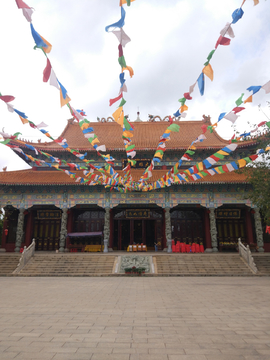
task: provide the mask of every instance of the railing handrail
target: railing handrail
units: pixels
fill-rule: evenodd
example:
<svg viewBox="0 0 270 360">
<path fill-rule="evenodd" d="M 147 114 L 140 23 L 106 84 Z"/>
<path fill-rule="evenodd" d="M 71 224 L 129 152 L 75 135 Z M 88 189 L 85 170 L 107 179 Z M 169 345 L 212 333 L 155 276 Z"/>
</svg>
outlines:
<svg viewBox="0 0 270 360">
<path fill-rule="evenodd" d="M 13 272 L 13 274 L 16 274 L 20 272 L 28 262 L 34 254 L 35 250 L 35 239 L 33 238 L 32 242 L 27 249 L 26 246 L 25 246 L 16 269 Z"/>
<path fill-rule="evenodd" d="M 256 274 L 258 271 L 249 247 L 249 245 L 245 246 L 243 244 L 241 241 L 241 238 L 238 238 L 238 244 L 239 254 L 247 264 L 250 269 Z"/>
</svg>

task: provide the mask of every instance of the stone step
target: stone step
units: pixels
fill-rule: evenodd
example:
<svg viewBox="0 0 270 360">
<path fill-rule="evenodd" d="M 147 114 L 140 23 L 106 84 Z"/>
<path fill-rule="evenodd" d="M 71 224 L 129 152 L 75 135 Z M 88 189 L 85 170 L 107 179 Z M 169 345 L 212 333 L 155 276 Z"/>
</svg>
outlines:
<svg viewBox="0 0 270 360">
<path fill-rule="evenodd" d="M 227 254 L 226 255 L 218 254 L 173 254 L 173 256 L 168 255 L 160 256 L 156 256 L 156 261 L 158 274 L 163 275 L 183 275 L 187 276 L 204 275 L 229 276 L 245 276 L 254 275 L 251 271 L 239 256 L 238 254 L 231 255 Z"/>
<path fill-rule="evenodd" d="M 44 255 L 40 254 L 36 254 L 22 270 L 18 276 L 95 276 L 110 275 L 113 269 L 115 258 L 114 256 L 101 254 L 92 256 L 88 254 L 82 254 L 78 256 L 71 254 L 48 254 Z"/>
<path fill-rule="evenodd" d="M 4 276 L 11 275 L 12 273 L 16 268 L 19 262 L 19 261 L 21 254 L 9 253 L 1 253 L 0 256 L 0 276 Z"/>
<path fill-rule="evenodd" d="M 264 254 L 252 254 L 254 259 L 254 261 L 258 270 L 258 273 L 261 275 L 269 275 L 270 277 L 270 254 L 268 253 Z"/>
</svg>

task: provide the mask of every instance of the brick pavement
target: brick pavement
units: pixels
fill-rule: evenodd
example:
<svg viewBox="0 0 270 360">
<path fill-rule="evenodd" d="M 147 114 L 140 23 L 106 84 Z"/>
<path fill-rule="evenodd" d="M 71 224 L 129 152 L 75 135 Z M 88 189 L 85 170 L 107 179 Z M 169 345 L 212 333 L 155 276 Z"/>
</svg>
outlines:
<svg viewBox="0 0 270 360">
<path fill-rule="evenodd" d="M 0 359 L 33 360 L 85 360 L 228 360 L 270 360 L 270 278 L 229 277 L 177 278 L 172 277 L 154 278 L 104 278 L 93 278 L 0 278 Z"/>
</svg>

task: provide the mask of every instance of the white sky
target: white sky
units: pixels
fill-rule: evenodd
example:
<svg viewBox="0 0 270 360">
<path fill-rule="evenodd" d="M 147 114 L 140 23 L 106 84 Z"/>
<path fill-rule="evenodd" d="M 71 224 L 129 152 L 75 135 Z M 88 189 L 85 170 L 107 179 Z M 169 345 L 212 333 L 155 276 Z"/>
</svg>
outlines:
<svg viewBox="0 0 270 360">
<path fill-rule="evenodd" d="M 127 72 L 125 76 L 128 92 L 124 96 L 127 102 L 124 109 L 131 121 L 136 119 L 136 113 L 139 108 L 141 120 L 147 120 L 149 114 L 162 116 L 171 115 L 181 106 L 178 100 L 198 78 L 208 55 L 214 48 L 221 29 L 230 21 L 232 12 L 241 6 L 242 0 L 146 0 L 136 0 L 128 8 L 125 4 L 126 16 L 124 30 L 131 39 L 124 49 L 125 62 L 134 69 L 134 76 L 131 80 Z M 36 31 L 53 45 L 52 51 L 48 56 L 59 81 L 65 86 L 71 99 L 71 105 L 76 109 L 84 109 L 89 121 L 96 121 L 97 117 L 108 117 L 116 110 L 118 103 L 109 108 L 109 99 L 118 96 L 120 67 L 118 63 L 118 41 L 113 34 L 105 32 L 105 26 L 120 20 L 119 0 L 24 0 L 27 4 L 35 9 L 32 19 Z M 263 0 L 255 7 L 252 0 L 246 0 L 243 18 L 233 25 L 235 36 L 230 46 L 219 46 L 211 61 L 214 72 L 214 82 L 206 78 L 205 95 L 201 97 L 197 85 L 192 95 L 193 100 L 185 102 L 189 107 L 186 120 L 201 120 L 203 114 L 211 116 L 212 122 L 216 122 L 220 112 L 229 112 L 235 105 L 235 100 L 244 92 L 244 99 L 251 95 L 246 89 L 250 86 L 263 85 L 270 80 L 270 2 Z M 16 97 L 12 103 L 16 109 L 26 113 L 29 119 L 37 124 L 43 121 L 49 125 L 47 129 L 55 137 L 59 136 L 66 125 L 67 119 L 71 117 L 67 107 L 61 108 L 59 91 L 42 81 L 46 60 L 41 50 L 33 50 L 35 44 L 30 31 L 30 26 L 17 6 L 14 0 L 2 0 L 0 18 L 1 49 L 0 68 L 0 92 L 4 95 L 12 95 Z M 258 109 L 258 103 L 270 119 L 270 111 L 266 102 L 270 97 L 262 90 L 253 97 L 253 103 L 245 105 L 245 109 L 236 123 L 240 131 L 248 131 L 251 126 L 247 123 L 255 124 L 268 119 Z M 17 114 L 8 112 L 5 102 L 0 101 L 0 128 L 9 133 L 21 132 L 24 139 L 48 141 L 39 131 L 22 124 Z M 7 165 L 9 170 L 26 168 L 26 164 L 2 144 L 0 150 L 0 170 Z M 233 133 L 230 122 L 223 119 L 218 128 L 219 133 L 225 138 L 231 137 Z"/>
</svg>

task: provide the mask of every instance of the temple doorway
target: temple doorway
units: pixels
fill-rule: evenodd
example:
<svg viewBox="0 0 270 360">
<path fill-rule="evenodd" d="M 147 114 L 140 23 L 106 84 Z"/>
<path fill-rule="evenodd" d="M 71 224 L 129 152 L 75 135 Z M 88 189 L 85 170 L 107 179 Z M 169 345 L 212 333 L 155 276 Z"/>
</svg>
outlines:
<svg viewBox="0 0 270 360">
<path fill-rule="evenodd" d="M 116 210 L 114 215 L 113 228 L 113 237 L 111 245 L 114 250 L 122 250 L 126 251 L 128 246 L 134 244 L 142 244 L 146 245 L 148 250 L 154 250 L 154 242 L 159 243 L 159 248 L 162 249 L 164 244 L 163 243 L 163 211 L 159 209 L 155 210 L 145 209 L 137 209 L 135 210 Z"/>
<path fill-rule="evenodd" d="M 59 219 L 35 219 L 34 226 L 34 237 L 36 240 L 36 250 L 39 251 L 53 251 L 59 249 L 60 230 L 61 220 Z"/>
</svg>

